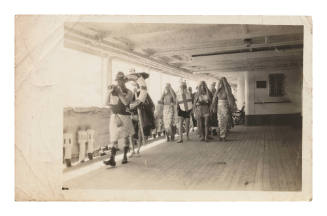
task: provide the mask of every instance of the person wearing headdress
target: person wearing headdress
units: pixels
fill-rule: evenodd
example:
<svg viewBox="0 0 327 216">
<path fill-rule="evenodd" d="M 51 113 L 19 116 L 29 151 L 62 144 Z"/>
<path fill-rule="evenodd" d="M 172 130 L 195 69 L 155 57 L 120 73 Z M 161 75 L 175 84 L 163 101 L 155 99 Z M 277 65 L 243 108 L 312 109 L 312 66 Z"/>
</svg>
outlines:
<svg viewBox="0 0 327 216">
<path fill-rule="evenodd" d="M 180 85 L 180 87 L 177 92 L 176 96 L 177 106 L 177 110 L 179 121 L 179 131 L 180 139 L 176 142 L 178 143 L 182 143 L 183 141 L 183 125 L 185 119 L 185 125 L 186 137 L 188 141 L 189 139 L 189 130 L 190 118 L 190 114 L 193 108 L 193 105 L 192 96 L 188 90 L 187 91 L 187 86 L 185 81 L 181 80 Z"/>
<path fill-rule="evenodd" d="M 175 115 L 176 109 L 175 111 L 176 99 L 176 95 L 170 84 L 171 83 L 167 83 L 165 87 L 164 91 L 160 100 L 160 102 L 163 106 L 163 118 L 167 141 L 174 140 L 175 132 L 174 134 Z"/>
<path fill-rule="evenodd" d="M 125 77 L 129 80 L 127 81 L 132 81 L 136 83 L 138 94 L 137 98 L 136 99 L 137 103 L 145 103 L 146 100 L 148 96 L 148 93 L 146 84 L 145 79 L 149 78 L 149 74 L 144 72 L 135 72 L 135 70 L 131 70 L 127 76 Z"/>
<path fill-rule="evenodd" d="M 151 136 L 151 130 L 155 129 L 154 108 L 155 110 L 154 104 L 148 92 L 145 80 L 149 77 L 149 74 L 142 72 L 137 73 L 133 72 L 126 75 L 128 81 L 132 81 L 135 87 L 133 101 L 130 106 L 131 111 L 133 115 L 135 130 L 137 132 L 134 137 L 137 141 L 138 146 L 137 155 L 141 154 L 140 153 L 140 148 L 142 143 L 145 143 L 147 137 Z M 133 151 L 131 156 L 135 155 L 134 144 L 133 147 Z"/>
<path fill-rule="evenodd" d="M 205 141 L 207 142 L 209 138 L 208 136 L 209 130 L 209 118 L 210 108 L 212 97 L 211 93 L 207 86 L 205 81 L 201 81 L 198 88 L 198 91 L 195 96 L 194 101 L 196 115 L 198 118 L 197 122 L 201 138 L 201 141 Z"/>
<path fill-rule="evenodd" d="M 162 106 L 159 101 L 155 107 L 154 115 L 155 123 L 155 129 L 153 129 L 152 134 L 155 139 L 158 134 L 158 138 L 159 137 L 163 134 L 164 130 L 163 119 L 163 106 Z"/>
<path fill-rule="evenodd" d="M 213 82 L 211 85 L 211 86 L 210 90 L 212 95 L 214 95 L 216 91 L 216 82 Z"/>
<path fill-rule="evenodd" d="M 196 127 L 196 120 L 194 114 L 194 110 L 192 109 L 190 117 L 191 121 L 192 132 L 194 132 L 194 127 Z M 188 90 L 191 95 L 192 99 L 192 104 L 194 101 L 195 92 L 194 94 L 192 91 L 192 87 L 188 87 Z"/>
<path fill-rule="evenodd" d="M 225 141 L 226 139 L 228 129 L 231 119 L 231 113 L 233 113 L 236 109 L 235 99 L 232 93 L 231 88 L 225 77 L 222 77 L 219 82 L 216 93 L 215 94 L 213 98 L 213 102 L 211 108 L 212 112 L 217 112 L 218 126 L 219 130 L 219 134 L 220 140 L 221 140 Z"/>
<path fill-rule="evenodd" d="M 118 150 L 118 140 L 124 139 L 124 158 L 122 162 L 123 164 L 127 162 L 127 153 L 129 150 L 129 137 L 133 136 L 135 132 L 130 116 L 130 112 L 128 112 L 128 107 L 132 101 L 133 97 L 133 93 L 128 89 L 126 88 L 125 84 L 127 80 L 123 72 L 118 72 L 115 79 L 117 85 L 108 85 L 109 92 L 108 99 L 108 104 L 112 112 L 110 119 L 109 128 L 110 140 L 112 144 L 110 157 L 109 160 L 103 161 L 105 165 L 116 166 L 115 155 Z"/>
<path fill-rule="evenodd" d="M 216 135 L 217 135 L 217 133 L 216 129 L 218 126 L 217 117 L 217 113 L 215 112 L 210 112 L 209 124 L 210 126 L 209 134 Z M 212 95 L 215 95 L 216 91 L 216 82 L 213 82 L 211 85 L 211 86 L 210 90 Z"/>
</svg>

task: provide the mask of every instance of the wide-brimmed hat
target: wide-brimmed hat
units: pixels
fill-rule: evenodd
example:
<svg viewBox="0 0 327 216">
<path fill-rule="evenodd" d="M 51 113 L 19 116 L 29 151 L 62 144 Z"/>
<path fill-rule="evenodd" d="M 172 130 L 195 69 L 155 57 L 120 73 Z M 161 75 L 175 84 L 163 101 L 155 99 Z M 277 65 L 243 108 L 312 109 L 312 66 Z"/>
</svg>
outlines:
<svg viewBox="0 0 327 216">
<path fill-rule="evenodd" d="M 130 80 L 134 80 L 138 79 L 138 77 L 142 76 L 144 80 L 148 78 L 149 76 L 149 74 L 145 72 L 135 72 L 137 71 L 133 68 L 129 70 L 127 75 L 126 77 Z"/>
<path fill-rule="evenodd" d="M 115 80 L 116 81 L 120 80 L 127 81 L 127 77 L 125 76 L 123 72 L 119 71 L 116 75 Z"/>
<path fill-rule="evenodd" d="M 145 72 L 131 72 L 133 73 L 129 73 L 127 76 L 127 77 L 132 76 L 138 76 L 136 77 L 142 76 L 144 80 L 145 79 L 149 78 L 149 74 Z"/>
</svg>

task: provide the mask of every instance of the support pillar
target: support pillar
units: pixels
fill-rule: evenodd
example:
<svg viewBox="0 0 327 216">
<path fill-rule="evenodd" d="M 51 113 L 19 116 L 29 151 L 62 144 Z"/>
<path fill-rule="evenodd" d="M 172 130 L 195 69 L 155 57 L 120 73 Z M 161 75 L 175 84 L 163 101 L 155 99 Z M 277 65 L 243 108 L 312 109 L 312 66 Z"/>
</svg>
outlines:
<svg viewBox="0 0 327 216">
<path fill-rule="evenodd" d="M 240 75 L 242 76 L 239 76 L 237 84 L 237 105 L 238 109 L 241 109 L 243 107 L 245 100 L 245 81 L 244 74 Z"/>
<path fill-rule="evenodd" d="M 112 76 L 113 72 L 112 63 L 113 58 L 112 57 L 108 57 L 107 60 L 107 68 L 106 66 L 107 72 L 107 86 L 112 84 L 112 80 L 113 80 Z"/>
<path fill-rule="evenodd" d="M 246 125 L 250 125 L 251 123 L 251 115 L 255 115 L 254 98 L 255 83 L 254 80 L 254 74 L 249 71 L 248 71 L 246 72 L 245 73 L 245 123 Z"/>
<path fill-rule="evenodd" d="M 107 104 L 108 92 L 108 88 L 107 90 L 108 85 L 112 84 L 112 70 L 113 72 L 112 66 L 112 62 L 113 58 L 110 56 L 103 56 L 102 59 L 102 78 L 103 82 L 102 86 L 103 98 L 103 105 L 106 106 Z"/>
</svg>

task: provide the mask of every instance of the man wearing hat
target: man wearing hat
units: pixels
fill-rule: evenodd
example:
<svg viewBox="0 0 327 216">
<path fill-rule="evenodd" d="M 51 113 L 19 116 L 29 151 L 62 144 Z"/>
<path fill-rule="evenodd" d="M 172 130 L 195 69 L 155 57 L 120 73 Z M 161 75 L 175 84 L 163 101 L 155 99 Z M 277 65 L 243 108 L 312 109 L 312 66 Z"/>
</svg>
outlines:
<svg viewBox="0 0 327 216">
<path fill-rule="evenodd" d="M 109 89 L 108 104 L 110 106 L 112 113 L 110 119 L 109 128 L 110 140 L 112 144 L 111 151 L 110 159 L 104 162 L 104 164 L 112 166 L 116 166 L 115 157 L 116 153 L 118 150 L 118 140 L 123 139 L 125 144 L 124 147 L 124 155 L 122 163 L 124 164 L 128 162 L 127 159 L 127 153 L 129 150 L 129 137 L 134 136 L 134 129 L 128 108 L 133 98 L 133 94 L 130 90 L 126 88 L 125 84 L 127 80 L 123 72 L 118 72 L 115 79 L 118 85 L 111 85 L 107 88 Z"/>
<path fill-rule="evenodd" d="M 187 140 L 189 139 L 189 133 L 190 115 L 193 108 L 193 102 L 191 93 L 187 90 L 187 86 L 185 81 L 181 80 L 180 83 L 180 87 L 176 94 L 177 104 L 177 109 L 179 121 L 179 131 L 180 139 L 176 142 L 178 143 L 182 143 L 183 141 L 183 125 L 185 119 L 186 132 Z"/>
</svg>

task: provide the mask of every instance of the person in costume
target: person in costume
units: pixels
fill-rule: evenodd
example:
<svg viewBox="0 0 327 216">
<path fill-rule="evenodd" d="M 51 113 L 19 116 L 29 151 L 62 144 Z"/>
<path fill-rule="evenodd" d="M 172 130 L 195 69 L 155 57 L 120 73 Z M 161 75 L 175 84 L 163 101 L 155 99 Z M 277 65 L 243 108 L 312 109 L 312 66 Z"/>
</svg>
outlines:
<svg viewBox="0 0 327 216">
<path fill-rule="evenodd" d="M 205 81 L 201 81 L 198 88 L 198 91 L 195 96 L 194 101 L 196 116 L 198 117 L 197 122 L 201 139 L 201 141 L 205 141 L 207 142 L 209 138 L 208 134 L 209 132 L 209 120 L 210 108 L 212 97 L 211 93 L 207 86 Z"/>
<path fill-rule="evenodd" d="M 191 122 L 190 120 L 192 131 L 193 133 L 194 131 L 194 127 L 195 127 L 197 126 L 196 121 L 196 119 L 194 115 L 194 110 L 192 109 L 190 117 Z M 192 92 L 192 87 L 188 87 L 188 90 L 192 97 L 192 102 L 194 102 L 195 93 Z"/>
<path fill-rule="evenodd" d="M 146 84 L 145 80 L 150 76 L 144 72 L 137 73 L 133 72 L 126 76 L 128 80 L 133 82 L 135 87 L 135 91 L 133 101 L 130 105 L 130 108 L 132 112 L 134 121 L 136 120 L 138 124 L 134 124 L 136 133 L 134 137 L 137 141 L 138 148 L 136 153 L 139 157 L 141 144 L 146 142 L 146 138 L 150 136 L 153 129 L 155 129 L 154 109 L 155 109 L 153 101 L 148 93 Z M 133 147 L 133 151 L 131 157 L 135 155 L 134 144 Z"/>
<path fill-rule="evenodd" d="M 163 117 L 163 107 L 159 102 L 155 107 L 154 117 L 155 119 L 155 128 L 152 132 L 153 137 L 156 138 L 156 136 L 160 137 L 164 132 Z"/>
<path fill-rule="evenodd" d="M 175 136 L 174 132 L 175 116 L 176 95 L 170 84 L 171 83 L 167 83 L 165 87 L 164 91 L 160 100 L 160 102 L 163 106 L 163 117 L 164 125 L 166 133 L 167 141 L 174 140 L 174 136 Z"/>
<path fill-rule="evenodd" d="M 236 106 L 235 99 L 232 93 L 231 88 L 225 77 L 224 77 L 222 78 L 221 78 L 218 85 L 217 90 L 213 98 L 213 102 L 211 108 L 212 112 L 217 112 L 218 126 L 219 130 L 219 134 L 220 140 L 226 141 L 226 138 L 229 126 L 231 119 L 231 113 L 235 111 L 236 110 Z"/>
<path fill-rule="evenodd" d="M 213 135 L 217 135 L 217 129 L 218 125 L 217 118 L 217 113 L 215 112 L 210 112 L 209 125 L 210 125 L 209 134 Z M 215 95 L 216 91 L 216 82 L 213 82 L 211 85 L 211 86 L 210 90 L 212 95 Z"/>
<path fill-rule="evenodd" d="M 182 143 L 183 141 L 183 125 L 185 119 L 185 125 L 186 137 L 188 141 L 189 139 L 189 135 L 190 115 L 193 108 L 193 105 L 192 96 L 189 91 L 188 92 L 187 86 L 185 81 L 181 80 L 180 87 L 176 94 L 177 106 L 177 110 L 179 121 L 179 131 L 180 139 L 176 142 L 178 143 Z"/>
<path fill-rule="evenodd" d="M 133 94 L 130 90 L 126 88 L 125 84 L 127 80 L 123 72 L 118 72 L 115 79 L 118 85 L 111 85 L 108 87 L 109 91 L 108 100 L 108 104 L 111 109 L 112 113 L 110 119 L 109 128 L 110 140 L 112 144 L 110 157 L 109 160 L 103 161 L 105 165 L 116 166 L 115 155 L 118 150 L 118 140 L 124 139 L 124 156 L 122 161 L 122 165 L 123 164 L 127 163 L 127 153 L 129 150 L 129 137 L 133 136 L 135 131 L 130 117 L 130 113 L 128 109 L 129 104 L 131 103 L 133 98 Z"/>
</svg>

